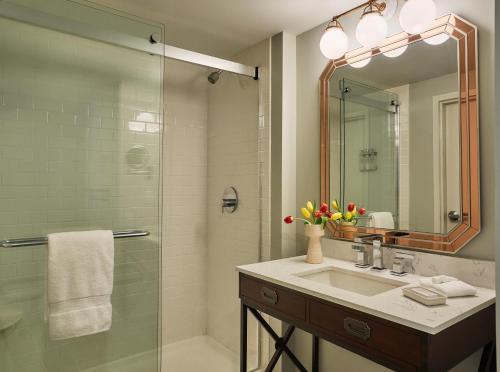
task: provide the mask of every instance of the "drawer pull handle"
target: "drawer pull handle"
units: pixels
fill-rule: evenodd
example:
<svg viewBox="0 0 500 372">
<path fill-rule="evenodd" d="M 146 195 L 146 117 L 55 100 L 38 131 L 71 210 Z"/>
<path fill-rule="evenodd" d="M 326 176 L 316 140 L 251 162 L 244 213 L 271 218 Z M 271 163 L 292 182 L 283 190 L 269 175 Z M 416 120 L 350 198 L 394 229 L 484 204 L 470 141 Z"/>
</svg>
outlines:
<svg viewBox="0 0 500 372">
<path fill-rule="evenodd" d="M 371 330 L 368 324 L 365 322 L 348 317 L 344 319 L 344 328 L 347 333 L 351 335 L 366 341 L 370 338 L 371 334 Z"/>
<path fill-rule="evenodd" d="M 277 292 L 269 288 L 265 287 L 264 286 L 261 290 L 261 298 L 266 302 L 274 305 L 278 303 L 278 296 Z"/>
</svg>

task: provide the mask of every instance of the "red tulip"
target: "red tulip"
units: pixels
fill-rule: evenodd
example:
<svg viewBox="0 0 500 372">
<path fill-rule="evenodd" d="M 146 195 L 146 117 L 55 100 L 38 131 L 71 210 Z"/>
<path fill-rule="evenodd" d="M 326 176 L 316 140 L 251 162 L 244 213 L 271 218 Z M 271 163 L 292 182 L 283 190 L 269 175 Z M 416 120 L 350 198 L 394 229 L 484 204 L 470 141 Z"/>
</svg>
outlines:
<svg viewBox="0 0 500 372">
<path fill-rule="evenodd" d="M 364 208 L 360 208 L 358 212 L 361 216 L 366 214 L 366 209 Z"/>
<path fill-rule="evenodd" d="M 294 219 L 294 217 L 292 216 L 287 216 L 284 218 L 284 222 L 287 224 L 289 224 L 293 223 Z"/>
<path fill-rule="evenodd" d="M 347 208 L 349 212 L 352 212 L 355 208 L 356 207 L 354 203 L 349 203 Z"/>
<path fill-rule="evenodd" d="M 314 214 L 314 216 L 316 219 L 321 218 L 323 213 L 319 211 L 315 211 Z"/>
<path fill-rule="evenodd" d="M 326 203 L 322 203 L 320 207 L 319 211 L 324 214 L 328 212 L 328 205 Z"/>
<path fill-rule="evenodd" d="M 328 211 L 328 213 L 327 211 L 325 215 L 330 219 L 331 219 L 331 218 L 333 214 L 333 213 Z"/>
</svg>

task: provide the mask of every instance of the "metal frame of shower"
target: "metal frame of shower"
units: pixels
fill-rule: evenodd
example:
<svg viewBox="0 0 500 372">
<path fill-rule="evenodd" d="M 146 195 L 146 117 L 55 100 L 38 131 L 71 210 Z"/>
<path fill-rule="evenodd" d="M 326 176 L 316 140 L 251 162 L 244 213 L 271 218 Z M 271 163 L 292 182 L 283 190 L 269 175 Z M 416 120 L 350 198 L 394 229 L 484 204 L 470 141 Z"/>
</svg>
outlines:
<svg viewBox="0 0 500 372">
<path fill-rule="evenodd" d="M 135 50 L 158 56 L 225 71 L 252 78 L 257 81 L 259 77 L 259 68 L 191 51 L 162 43 L 160 37 L 155 34 L 149 35 L 148 39 L 111 31 L 93 26 L 94 27 L 90 27 L 86 24 L 45 13 L 21 6 L 3 2 L 0 2 L 0 16 L 54 30 Z"/>
</svg>

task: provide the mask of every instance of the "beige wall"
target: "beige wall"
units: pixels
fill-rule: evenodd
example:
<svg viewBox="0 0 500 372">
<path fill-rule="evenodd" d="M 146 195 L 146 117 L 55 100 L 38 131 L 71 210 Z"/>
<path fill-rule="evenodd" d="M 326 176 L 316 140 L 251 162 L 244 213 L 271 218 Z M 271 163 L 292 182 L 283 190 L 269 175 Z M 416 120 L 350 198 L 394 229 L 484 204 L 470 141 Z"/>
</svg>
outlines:
<svg viewBox="0 0 500 372">
<path fill-rule="evenodd" d="M 500 101 L 500 74 L 495 73 L 495 97 L 494 95 L 496 109 L 495 113 L 496 117 L 496 122 L 500 117 L 500 105 L 498 104 Z M 497 145 L 494 150 L 495 162 L 495 183 L 499 185 L 500 179 L 500 150 Z M 500 67 L 500 38 L 495 38 L 495 71 L 499 71 Z M 497 336 L 497 345 L 499 344 L 500 336 L 500 311 L 499 307 L 496 307 L 497 314 L 496 318 Z M 495 189 L 495 210 L 499 210 L 500 206 L 500 187 L 496 186 Z M 495 7 L 495 28 L 500 27 L 500 7 Z M 497 257 L 500 253 L 500 229 L 496 229 L 496 250 Z M 500 131 L 497 126 L 495 130 L 495 143 L 500 143 Z M 496 288 L 500 288 L 500 275 L 496 275 Z M 497 366 L 500 359 L 500 348 L 497 347 Z M 500 260 L 496 260 L 496 271 L 500 271 Z"/>
<path fill-rule="evenodd" d="M 482 233 L 470 243 L 460 252 L 459 256 L 493 260 L 495 256 L 494 186 L 494 121 L 493 78 L 494 0 L 470 1 L 443 0 L 436 2 L 439 13 L 453 12 L 469 20 L 478 26 L 479 36 L 480 100 L 481 157 Z M 328 61 L 321 55 L 318 45 L 324 28 L 323 24 L 297 37 L 297 206 L 302 205 L 305 200 L 319 198 L 320 181 L 319 160 L 319 113 L 318 78 Z M 370 370 L 370 371 L 383 370 L 365 359 L 358 357 L 330 344 L 322 343 L 322 371 L 329 371 L 332 366 L 341 371 Z M 310 347 L 310 336 L 299 334 L 295 339 L 295 348 L 299 355 L 307 360 Z M 343 25 L 352 42 L 357 15 L 344 19 Z M 305 238 L 302 229 L 297 228 L 298 254 L 305 250 Z M 395 33 L 400 31 L 396 16 L 390 23 L 390 33 Z M 464 368 L 469 371 L 477 361 L 477 354 L 474 359 L 468 360 Z"/>
</svg>

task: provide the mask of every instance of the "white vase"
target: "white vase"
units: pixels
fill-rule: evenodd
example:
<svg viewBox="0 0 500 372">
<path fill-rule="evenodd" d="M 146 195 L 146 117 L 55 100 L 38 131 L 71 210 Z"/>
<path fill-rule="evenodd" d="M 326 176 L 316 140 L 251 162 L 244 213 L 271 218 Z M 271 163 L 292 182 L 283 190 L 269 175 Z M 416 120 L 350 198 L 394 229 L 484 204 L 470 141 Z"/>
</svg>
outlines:
<svg viewBox="0 0 500 372">
<path fill-rule="evenodd" d="M 312 264 L 318 264 L 323 262 L 323 257 L 321 243 L 321 238 L 326 234 L 322 226 L 323 225 L 315 225 L 309 224 L 305 226 L 305 234 L 309 239 L 309 241 L 307 253 L 306 262 Z"/>
</svg>

